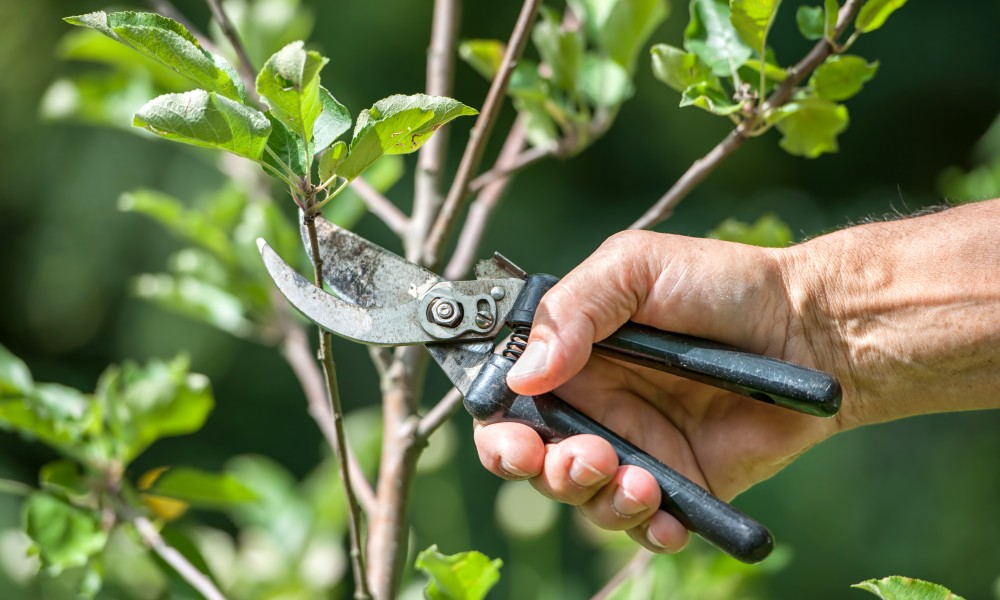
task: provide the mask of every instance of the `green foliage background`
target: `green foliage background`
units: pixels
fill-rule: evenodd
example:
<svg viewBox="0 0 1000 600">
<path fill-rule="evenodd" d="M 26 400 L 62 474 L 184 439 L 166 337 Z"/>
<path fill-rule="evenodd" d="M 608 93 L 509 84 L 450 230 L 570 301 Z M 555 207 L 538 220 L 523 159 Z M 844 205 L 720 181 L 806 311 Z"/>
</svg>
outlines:
<svg viewBox="0 0 1000 600">
<path fill-rule="evenodd" d="M 211 377 L 217 405 L 202 432 L 162 441 L 139 458 L 134 475 L 168 463 L 219 471 L 233 454 L 267 455 L 301 478 L 316 465 L 322 444 L 292 375 L 274 352 L 162 310 L 129 294 L 129 280 L 138 273 L 159 272 L 178 242 L 150 220 L 117 210 L 117 196 L 142 185 L 189 201 L 222 185 L 217 169 L 186 149 L 123 132 L 38 120 L 41 95 L 54 78 L 86 67 L 59 61 L 54 48 L 69 28 L 60 17 L 109 7 L 99 0 L 0 2 L 0 301 L 0 342 L 26 361 L 37 381 L 56 381 L 88 391 L 108 363 L 190 353 L 193 369 Z M 852 52 L 880 61 L 879 73 L 850 104 L 851 126 L 839 139 L 840 153 L 811 161 L 787 155 L 777 144 L 777 132 L 750 142 L 683 203 L 662 230 L 702 236 L 729 217 L 751 222 L 769 211 L 788 223 L 796 240 L 871 215 L 909 211 L 941 201 L 940 175 L 948 170 L 949 190 L 958 190 L 953 174 L 983 161 L 973 148 L 1000 110 L 1000 2 L 969 0 L 955 3 L 911 2 L 884 28 L 859 40 Z M 970 598 L 990 598 L 1000 571 L 1000 511 L 998 412 L 924 417 L 852 432 L 818 447 L 773 479 L 739 498 L 738 505 L 768 525 L 793 554 L 785 570 L 762 581 L 762 597 L 842 598 L 849 583 L 896 573 L 936 581 Z M 642 52 L 635 93 L 606 137 L 569 162 L 547 162 L 517 177 L 485 238 L 482 254 L 497 248 L 531 271 L 564 273 L 613 232 L 626 226 L 728 131 L 728 123 L 701 111 L 676 108 L 677 95 L 653 79 L 646 52 Z M 435 438 L 451 461 L 417 479 L 413 517 L 417 548 L 436 543 L 445 554 L 473 548 L 505 561 L 496 597 L 580 598 L 606 578 L 605 556 L 583 537 L 570 510 L 559 509 L 555 526 L 541 534 L 519 532 L 496 507 L 524 501 L 479 467 L 466 415 L 457 415 L 450 446 Z M 422 92 L 431 0 L 336 3 L 303 0 L 301 9 L 316 16 L 315 30 L 289 36 L 308 38 L 331 59 L 323 79 L 354 112 L 393 92 Z M 342 395 L 348 411 L 374 406 L 378 381 L 363 347 L 337 341 L 334 350 L 340 366 Z M 519 2 L 466 2 L 461 23 L 464 38 L 506 38 Z M 55 457 L 43 447 L 4 433 L 0 438 L 0 477 L 35 482 L 39 466 Z M 812 45 L 798 34 L 793 3 L 785 3 L 770 39 L 783 62 L 792 62 Z M 473 107 L 480 104 L 488 84 L 469 67 L 459 62 L 453 97 Z M 687 8 L 676 2 L 672 16 L 651 40 L 679 44 Z M 17 526 L 19 498 L 0 495 L 0 530 Z M 373 218 L 365 217 L 358 231 L 394 249 L 391 235 Z M 204 3 L 188 0 L 176 4 L 201 27 L 209 20 Z M 405 206 L 412 192 L 412 157 L 405 177 L 389 196 Z M 450 126 L 452 143 L 462 143 L 471 121 Z M 446 390 L 444 379 L 433 373 L 431 399 Z M 15 594 L 0 568 L 0 597 Z M 206 513 L 199 516 L 225 529 L 226 519 Z M 990 193 L 989 183 L 973 188 L 980 197 Z M 498 132 L 513 118 L 508 106 Z"/>
</svg>

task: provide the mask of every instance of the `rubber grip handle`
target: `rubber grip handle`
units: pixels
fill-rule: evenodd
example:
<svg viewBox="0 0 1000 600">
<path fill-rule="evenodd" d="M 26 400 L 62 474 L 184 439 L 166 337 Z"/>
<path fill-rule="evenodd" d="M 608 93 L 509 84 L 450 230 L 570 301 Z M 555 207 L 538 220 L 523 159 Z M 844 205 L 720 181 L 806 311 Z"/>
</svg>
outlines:
<svg viewBox="0 0 1000 600">
<path fill-rule="evenodd" d="M 594 434 L 608 440 L 614 448 L 621 464 L 641 467 L 654 476 L 661 490 L 661 508 L 675 517 L 686 527 L 731 556 L 746 563 L 755 563 L 767 557 L 773 548 L 774 542 L 770 532 L 764 526 L 649 455 L 617 434 L 593 420 L 552 394 L 537 396 L 519 396 L 499 414 L 494 414 L 490 421 L 511 421 L 523 423 L 533 428 L 547 444 L 578 434 Z"/>
<path fill-rule="evenodd" d="M 841 394 L 839 382 L 827 373 L 696 337 L 672 333 L 629 322 L 609 337 L 594 344 L 594 353 L 630 362 L 710 385 L 755 399 L 815 416 L 828 417 L 836 414 L 840 408 Z"/>
</svg>

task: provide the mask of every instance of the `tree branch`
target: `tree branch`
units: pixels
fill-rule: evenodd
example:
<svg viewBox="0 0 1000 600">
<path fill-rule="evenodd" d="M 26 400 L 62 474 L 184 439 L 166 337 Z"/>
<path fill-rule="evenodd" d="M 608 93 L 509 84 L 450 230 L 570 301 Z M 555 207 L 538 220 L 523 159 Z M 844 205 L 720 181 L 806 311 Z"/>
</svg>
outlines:
<svg viewBox="0 0 1000 600">
<path fill-rule="evenodd" d="M 641 547 L 634 556 L 590 599 L 593 600 L 607 600 L 619 586 L 629 578 L 643 571 L 655 555 Z"/>
<path fill-rule="evenodd" d="M 503 178 L 508 178 L 518 172 L 554 154 L 552 148 L 542 147 L 533 147 L 517 155 L 501 164 L 499 159 L 492 169 L 478 176 L 470 183 L 469 188 L 470 193 L 475 193 L 492 183 Z"/>
<path fill-rule="evenodd" d="M 542 0 L 525 0 L 496 75 L 487 94 L 485 102 L 473 128 L 449 192 L 424 244 L 424 262 L 429 265 L 437 265 L 442 247 L 468 194 L 470 183 L 480 164 L 485 147 L 501 107 L 511 77 L 528 39 L 531 26 Z"/>
<path fill-rule="evenodd" d="M 406 215 L 401 211 L 381 193 L 359 176 L 351 182 L 351 187 L 364 201 L 370 212 L 382 220 L 393 232 L 402 237 L 408 231 L 410 222 Z"/>
<path fill-rule="evenodd" d="M 764 103 L 760 111 L 756 111 L 741 123 L 707 154 L 693 163 L 689 168 L 665 194 L 637 220 L 628 227 L 632 229 L 646 229 L 652 227 L 669 217 L 678 203 L 695 187 L 720 165 L 722 161 L 740 147 L 749 136 L 760 117 L 770 111 L 783 105 L 791 98 L 796 86 L 837 49 L 833 41 L 822 38 L 803 59 L 787 70 L 786 78 Z M 833 40 L 838 40 L 852 21 L 860 8 L 861 0 L 848 0 L 838 12 L 838 20 Z"/>
<path fill-rule="evenodd" d="M 449 392 L 422 417 L 418 423 L 415 435 L 418 441 L 425 441 L 440 427 L 447 421 L 462 404 L 463 400 L 463 396 L 457 388 L 452 388 Z"/>
<path fill-rule="evenodd" d="M 490 216 L 501 198 L 514 172 L 512 167 L 519 158 L 528 152 L 521 153 L 525 140 L 525 129 L 523 121 L 519 116 L 512 127 L 491 172 L 505 173 L 493 181 L 487 184 L 470 207 L 468 215 L 460 233 L 458 242 L 444 273 L 447 279 L 455 280 L 463 278 L 471 267 Z"/>
<path fill-rule="evenodd" d="M 371 598 L 361 540 L 361 516 L 351 479 L 351 472 L 348 465 L 346 437 L 343 426 L 343 416 L 340 400 L 335 366 L 330 350 L 331 334 L 318 327 L 320 338 L 319 360 L 321 361 L 326 379 L 326 388 L 336 432 L 335 454 L 337 459 L 347 502 L 350 544 L 350 555 L 355 585 L 355 592 L 354 596 L 356 600 L 367 600 Z M 318 287 L 323 288 L 322 276 L 323 266 L 318 244 L 314 213 L 304 211 L 303 218 L 309 240 L 314 271 L 314 284 Z"/>
<path fill-rule="evenodd" d="M 208 576 L 203 573 L 192 564 L 178 551 L 167 543 L 156 528 L 145 516 L 135 516 L 131 521 L 143 542 L 175 570 L 178 574 L 207 600 L 225 600 L 225 597 Z"/>
<path fill-rule="evenodd" d="M 252 98 L 257 99 L 255 80 L 255 68 L 235 28 L 222 7 L 220 0 L 206 0 L 217 23 L 236 53 L 238 60 L 237 68 L 248 92 Z"/>
</svg>

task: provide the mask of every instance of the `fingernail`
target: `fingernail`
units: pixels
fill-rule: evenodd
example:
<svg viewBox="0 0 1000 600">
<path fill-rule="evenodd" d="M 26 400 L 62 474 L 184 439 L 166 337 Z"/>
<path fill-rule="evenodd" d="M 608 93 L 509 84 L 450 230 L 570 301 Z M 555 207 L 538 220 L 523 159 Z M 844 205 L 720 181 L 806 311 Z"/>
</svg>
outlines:
<svg viewBox="0 0 1000 600">
<path fill-rule="evenodd" d="M 619 486 L 615 491 L 612 498 L 612 506 L 616 513 L 624 517 L 631 517 L 645 511 L 648 507 L 628 492 L 622 487 Z"/>
<path fill-rule="evenodd" d="M 543 341 L 535 341 L 528 344 L 526 349 L 522 355 L 515 363 L 508 375 L 509 378 L 518 379 L 530 377 L 544 370 L 547 364 L 548 352 L 547 344 Z"/>
<path fill-rule="evenodd" d="M 646 538 L 649 543 L 653 546 L 660 549 L 667 550 L 667 546 L 658 540 L 653 533 L 651 526 L 646 528 Z"/>
<path fill-rule="evenodd" d="M 530 474 L 514 466 L 505 459 L 501 457 L 498 463 L 500 470 L 514 478 L 530 478 Z"/>
<path fill-rule="evenodd" d="M 609 477 L 579 458 L 577 458 L 572 461 L 569 471 L 569 477 L 573 483 L 581 487 L 591 487 L 604 480 Z"/>
</svg>

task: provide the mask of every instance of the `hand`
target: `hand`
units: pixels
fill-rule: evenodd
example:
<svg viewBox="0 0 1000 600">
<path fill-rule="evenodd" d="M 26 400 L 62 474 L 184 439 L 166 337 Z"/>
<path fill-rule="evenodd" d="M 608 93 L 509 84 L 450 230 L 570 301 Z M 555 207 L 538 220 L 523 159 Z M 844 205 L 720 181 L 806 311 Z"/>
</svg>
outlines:
<svg viewBox="0 0 1000 600">
<path fill-rule="evenodd" d="M 782 251 L 646 232 L 627 232 L 613 237 L 547 294 L 538 308 L 528 348 L 507 379 L 518 393 L 535 394 L 551 391 L 726 501 L 778 471 L 814 444 L 845 428 L 922 412 L 1000 405 L 994 361 L 999 360 L 1000 286 L 982 278 L 980 262 L 986 259 L 997 274 L 1000 258 L 990 226 L 1000 214 L 1000 203 L 993 202 L 914 219 L 855 227 Z M 651 476 L 638 467 L 620 467 L 610 444 L 595 436 L 577 436 L 546 447 L 532 430 L 516 423 L 477 425 L 476 442 L 483 465 L 503 478 L 527 479 L 549 498 L 577 505 L 588 518 L 603 528 L 628 531 L 631 537 L 652 551 L 677 551 L 685 545 L 688 534 L 676 519 L 659 510 L 660 492 Z M 830 420 L 810 417 L 668 375 L 590 355 L 591 344 L 611 333 L 629 319 L 668 331 L 699 336 L 833 373 L 844 387 L 842 414 Z M 928 256 L 943 257 L 939 264 L 928 263 Z M 942 256 L 941 247 L 959 251 Z"/>
</svg>

